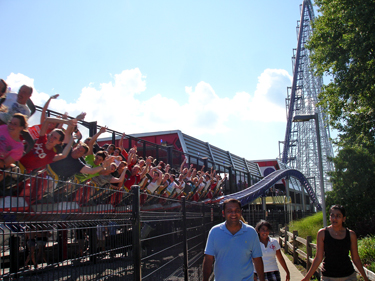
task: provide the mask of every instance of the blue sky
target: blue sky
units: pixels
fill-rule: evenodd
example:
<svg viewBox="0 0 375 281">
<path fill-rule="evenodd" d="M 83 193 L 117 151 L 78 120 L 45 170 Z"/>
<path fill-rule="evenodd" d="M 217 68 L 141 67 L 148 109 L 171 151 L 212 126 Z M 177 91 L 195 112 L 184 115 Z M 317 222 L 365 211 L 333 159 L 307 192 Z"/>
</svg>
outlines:
<svg viewBox="0 0 375 281">
<path fill-rule="evenodd" d="M 2 54 L 0 75 L 15 92 L 23 83 L 34 87 L 33 101 L 41 107 L 50 95 L 59 94 L 59 98 L 51 102 L 50 109 L 75 115 L 82 111 L 87 112 L 86 122 L 97 120 L 99 124 L 130 134 L 135 133 L 179 129 L 185 133 L 250 160 L 274 158 L 278 156 L 278 142 L 284 139 L 286 120 L 285 101 L 287 86 L 291 85 L 291 60 L 292 50 L 297 45 L 296 26 L 299 17 L 302 0 L 230 1 L 18 1 L 1 1 L 3 41 L 0 48 Z M 37 116 L 29 121 L 38 124 Z"/>
</svg>

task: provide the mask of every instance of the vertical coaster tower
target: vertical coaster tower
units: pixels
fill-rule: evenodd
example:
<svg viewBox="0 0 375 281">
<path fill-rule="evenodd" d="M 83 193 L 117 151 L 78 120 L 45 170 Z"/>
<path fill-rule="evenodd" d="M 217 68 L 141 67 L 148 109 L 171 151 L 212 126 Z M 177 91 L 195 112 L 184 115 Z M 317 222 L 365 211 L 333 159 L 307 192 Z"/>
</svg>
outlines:
<svg viewBox="0 0 375 281">
<path fill-rule="evenodd" d="M 292 87 L 288 87 L 286 102 L 287 120 L 287 124 L 281 162 L 292 168 L 297 169 L 303 173 L 310 182 L 315 181 L 316 191 L 317 196 L 321 199 L 321 191 L 318 145 L 318 137 L 320 134 L 324 190 L 330 190 L 331 186 L 327 172 L 333 171 L 333 165 L 326 157 L 333 157 L 333 152 L 332 145 L 330 141 L 330 133 L 327 116 L 317 106 L 318 96 L 321 91 L 322 83 L 322 77 L 316 77 L 311 70 L 310 51 L 306 48 L 306 44 L 313 33 L 311 24 L 314 19 L 314 13 L 312 4 L 310 0 L 304 0 L 301 6 L 301 17 L 297 24 L 297 33 L 298 39 L 297 48 L 293 50 L 292 64 L 293 66 L 293 76 Z M 314 115 L 316 119 L 301 118 Z M 304 122 L 295 122 L 297 119 L 306 121 Z M 319 134 L 316 128 L 319 128 Z"/>
</svg>

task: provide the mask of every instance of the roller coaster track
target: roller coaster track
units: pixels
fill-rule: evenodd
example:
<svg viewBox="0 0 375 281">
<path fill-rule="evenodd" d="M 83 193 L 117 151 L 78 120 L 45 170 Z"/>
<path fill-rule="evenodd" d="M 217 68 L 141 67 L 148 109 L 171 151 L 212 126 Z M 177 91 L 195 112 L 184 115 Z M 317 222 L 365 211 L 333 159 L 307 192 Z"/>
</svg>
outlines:
<svg viewBox="0 0 375 281">
<path fill-rule="evenodd" d="M 295 169 L 287 169 L 285 170 L 278 170 L 272 173 L 265 177 L 260 181 L 244 190 L 228 195 L 223 196 L 218 203 L 221 204 L 227 199 L 234 198 L 240 201 L 242 206 L 247 204 L 262 196 L 264 192 L 273 186 L 277 182 L 281 179 L 284 178 L 294 177 L 299 181 L 309 195 L 311 199 L 316 206 L 318 210 L 321 210 L 321 206 L 310 184 L 303 174 L 299 171 Z"/>
</svg>

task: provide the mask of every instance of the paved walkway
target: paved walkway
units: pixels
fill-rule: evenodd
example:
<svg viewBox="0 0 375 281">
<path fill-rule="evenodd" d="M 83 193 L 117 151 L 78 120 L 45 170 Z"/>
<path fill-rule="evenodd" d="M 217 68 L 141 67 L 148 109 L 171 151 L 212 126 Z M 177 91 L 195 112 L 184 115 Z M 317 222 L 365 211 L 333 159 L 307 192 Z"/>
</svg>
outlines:
<svg viewBox="0 0 375 281">
<path fill-rule="evenodd" d="M 283 251 L 283 249 L 280 249 L 281 252 L 284 258 L 290 272 L 290 281 L 298 281 L 303 280 L 301 279 L 305 277 L 302 274 L 293 263 L 294 262 L 290 261 L 288 257 L 286 257 Z M 286 275 L 286 274 L 283 268 L 279 263 L 277 260 L 281 277 L 281 281 L 285 281 Z"/>
</svg>

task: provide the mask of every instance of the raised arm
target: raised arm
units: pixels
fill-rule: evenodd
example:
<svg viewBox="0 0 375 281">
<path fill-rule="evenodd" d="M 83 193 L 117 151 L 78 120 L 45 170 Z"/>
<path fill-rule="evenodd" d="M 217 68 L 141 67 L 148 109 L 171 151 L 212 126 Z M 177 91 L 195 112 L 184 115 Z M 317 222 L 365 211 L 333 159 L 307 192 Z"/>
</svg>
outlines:
<svg viewBox="0 0 375 281">
<path fill-rule="evenodd" d="M 66 124 L 68 124 L 68 126 L 72 126 L 73 127 L 77 124 L 77 120 L 73 119 L 70 120 L 57 118 L 48 117 L 47 119 L 46 117 L 42 125 L 40 132 L 40 136 L 44 136 L 46 134 L 48 127 L 49 123 Z"/>
<path fill-rule="evenodd" d="M 86 112 L 82 112 L 78 115 L 77 115 L 75 119 L 80 120 L 78 121 L 84 120 L 85 116 L 86 116 Z"/>
<path fill-rule="evenodd" d="M 202 165 L 202 167 L 200 171 L 203 172 L 205 165 Z"/>
<path fill-rule="evenodd" d="M 68 112 L 65 112 L 61 118 L 61 119 L 65 119 L 63 120 L 67 119 L 68 116 Z M 59 124 L 57 128 L 62 129 L 63 124 Z"/>
<path fill-rule="evenodd" d="M 121 136 L 119 143 L 120 150 L 121 148 L 123 150 L 124 149 L 123 142 L 125 135 L 125 134 L 124 132 Z"/>
<path fill-rule="evenodd" d="M 149 168 L 148 174 L 152 177 L 153 176 L 153 172 L 155 172 L 157 168 L 158 167 L 154 167 L 150 169 Z"/>
<path fill-rule="evenodd" d="M 155 172 L 158 173 L 159 177 L 158 175 L 157 185 L 160 185 L 162 181 L 163 177 L 163 176 L 162 172 L 158 169 L 156 169 Z"/>
<path fill-rule="evenodd" d="M 187 158 L 185 157 L 180 167 L 180 174 L 182 172 L 185 164 L 187 160 Z"/>
<path fill-rule="evenodd" d="M 99 166 L 94 168 L 89 167 L 85 165 L 80 171 L 80 173 L 85 174 L 94 174 L 98 173 L 104 169 L 103 166 Z"/>
<path fill-rule="evenodd" d="M 124 140 L 124 139 L 126 135 L 124 132 L 121 136 L 121 138 L 119 142 L 119 146 L 121 150 L 121 153 L 125 156 L 123 157 L 128 158 L 128 153 L 125 149 L 123 144 Z"/>
<path fill-rule="evenodd" d="M 101 174 L 106 171 L 106 169 L 113 161 L 113 157 L 106 157 L 106 158 L 102 163 L 100 166 L 92 168 L 87 166 L 85 166 L 81 169 L 80 173 L 90 174 L 94 174 L 99 173 Z"/>
<path fill-rule="evenodd" d="M 108 155 L 104 160 L 102 163 L 103 169 L 104 167 L 103 172 L 109 168 L 112 162 L 113 164 L 115 157 L 115 156 Z"/>
<path fill-rule="evenodd" d="M 217 171 L 212 168 L 214 167 L 211 167 L 210 175 L 211 179 L 215 176 L 216 172 Z"/>
<path fill-rule="evenodd" d="M 99 131 L 99 132 L 96 133 L 91 139 L 88 144 L 89 149 L 87 153 L 85 154 L 87 155 L 91 155 L 93 152 L 93 146 L 97 140 L 100 135 L 105 132 L 106 132 L 107 128 L 108 127 L 101 127 Z"/>
<path fill-rule="evenodd" d="M 65 137 L 63 143 L 68 143 L 70 140 L 70 138 L 73 138 L 74 141 L 74 139 L 72 135 L 74 129 L 77 125 L 77 121 L 73 122 L 73 124 L 69 124 L 68 122 L 68 126 L 66 130 L 65 131 Z M 73 119 L 71 120 L 75 120 L 77 119 Z"/>
<path fill-rule="evenodd" d="M 127 166 L 126 166 L 120 176 L 120 178 L 112 177 L 110 183 L 119 183 L 124 181 L 126 172 L 128 170 Z"/>
<path fill-rule="evenodd" d="M 150 165 L 151 165 L 151 159 L 149 158 L 146 159 L 145 169 L 141 172 L 140 177 L 141 179 L 148 173 Z"/>
<path fill-rule="evenodd" d="M 218 181 L 218 185 L 220 185 L 226 180 L 227 176 L 227 174 L 225 174 L 224 178 L 223 178 L 219 180 Z M 220 177 L 219 174 L 218 177 Z"/>
<path fill-rule="evenodd" d="M 204 178 L 201 176 L 200 178 L 199 176 L 198 184 L 204 183 L 203 182 Z"/>
<path fill-rule="evenodd" d="M 165 168 L 165 173 L 168 173 L 170 169 L 170 164 L 167 164 Z"/>
<path fill-rule="evenodd" d="M 128 165 L 129 165 L 133 162 L 132 161 L 136 154 L 132 152 L 129 151 L 128 157 L 127 160 Z"/>
<path fill-rule="evenodd" d="M 51 100 L 51 99 L 55 99 L 60 96 L 59 95 L 59 94 L 55 95 L 54 95 L 49 98 L 45 104 L 42 110 L 40 121 L 41 124 L 43 124 L 46 119 L 46 112 L 48 108 L 49 104 Z"/>
<path fill-rule="evenodd" d="M 130 148 L 128 152 L 127 163 L 130 164 L 133 158 L 136 155 L 137 151 L 136 147 L 131 147 L 133 148 Z"/>
<path fill-rule="evenodd" d="M 204 189 L 203 189 L 205 192 L 208 191 L 212 183 L 212 178 L 210 178 L 206 183 Z"/>
<path fill-rule="evenodd" d="M 81 169 L 80 173 L 90 174 L 94 174 L 99 173 L 101 174 L 106 171 L 107 167 L 112 163 L 114 158 L 111 156 L 107 156 L 105 160 L 104 160 L 100 166 L 92 168 L 91 167 L 85 166 Z"/>
<path fill-rule="evenodd" d="M 55 162 L 63 159 L 66 158 L 70 151 L 73 143 L 74 141 L 73 137 L 70 134 L 70 138 L 62 153 L 58 154 L 55 155 L 53 159 L 53 162 Z"/>
<path fill-rule="evenodd" d="M 194 167 L 191 175 L 191 178 L 194 178 L 196 176 L 197 172 L 195 168 Z"/>
<path fill-rule="evenodd" d="M 193 163 L 192 165 L 191 163 L 187 173 L 187 177 L 190 178 L 192 174 L 193 167 Z"/>
</svg>

